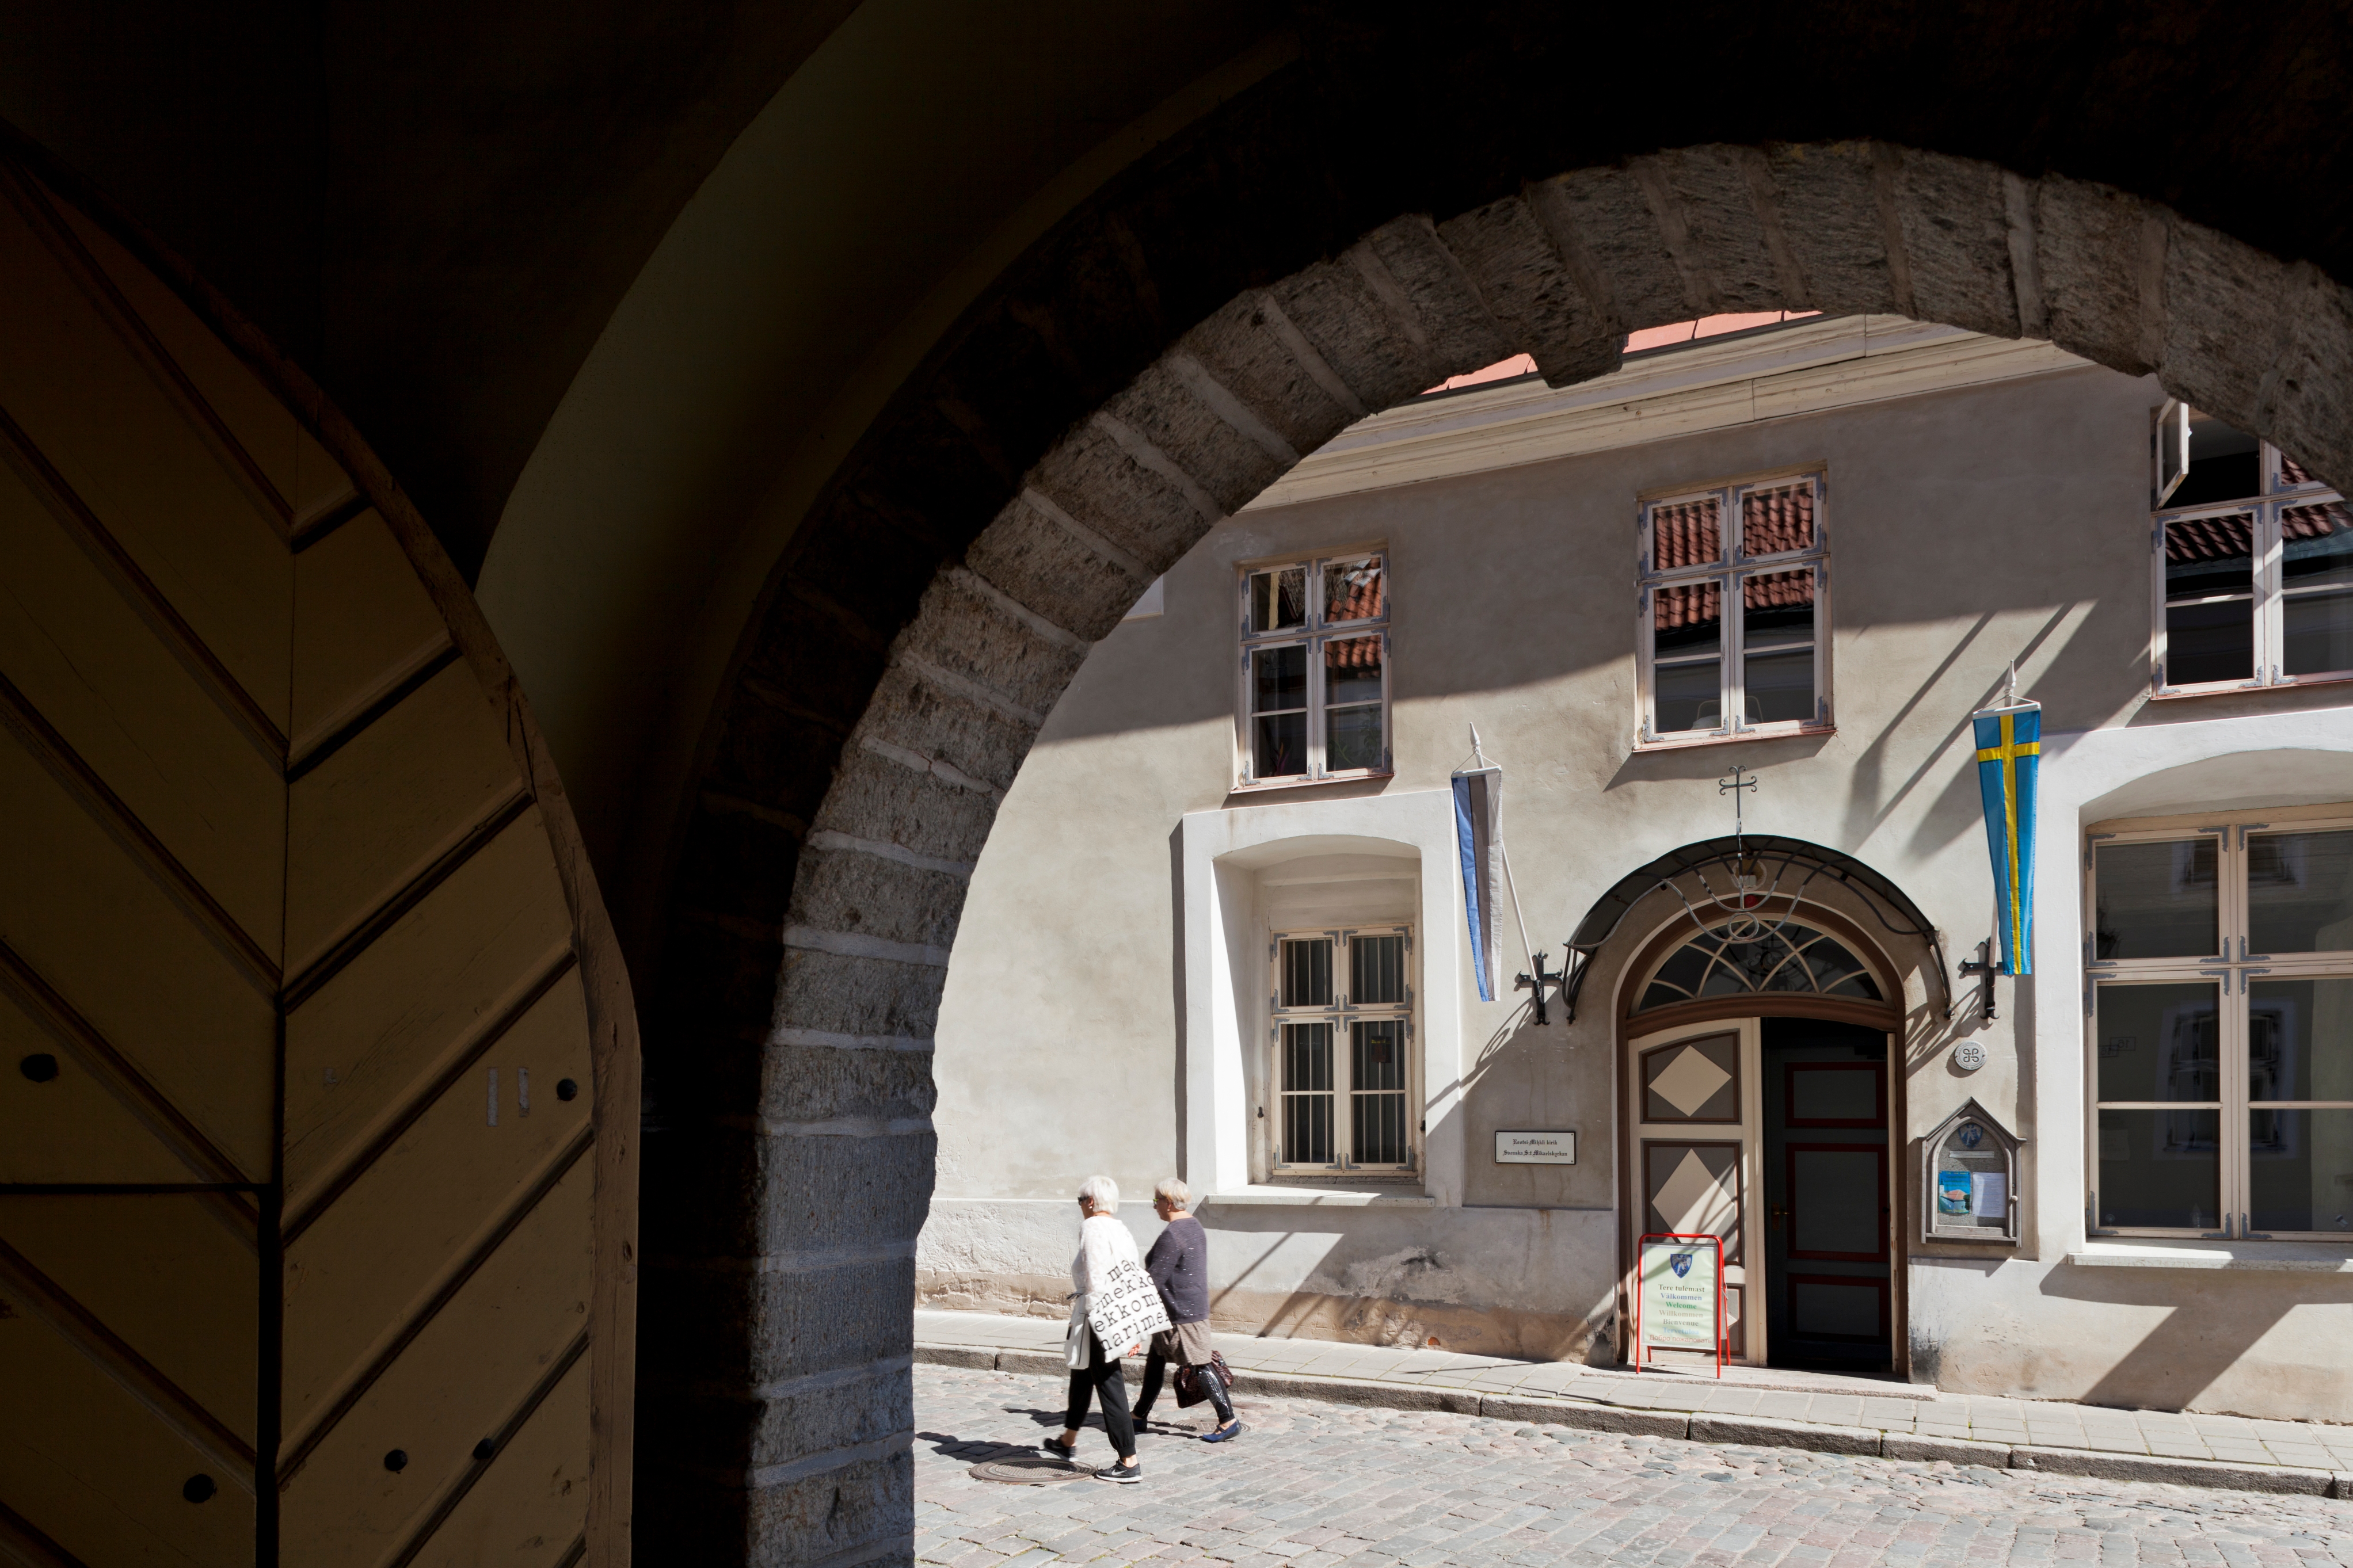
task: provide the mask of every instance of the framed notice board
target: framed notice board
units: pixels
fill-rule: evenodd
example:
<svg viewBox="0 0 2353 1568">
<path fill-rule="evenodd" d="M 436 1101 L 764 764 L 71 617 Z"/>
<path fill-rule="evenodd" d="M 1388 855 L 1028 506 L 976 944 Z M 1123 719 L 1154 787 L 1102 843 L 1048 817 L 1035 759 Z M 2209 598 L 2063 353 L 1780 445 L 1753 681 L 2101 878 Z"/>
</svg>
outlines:
<svg viewBox="0 0 2353 1568">
<path fill-rule="evenodd" d="M 1962 1241 L 2015 1247 L 2020 1244 L 2019 1151 L 2022 1143 L 1971 1098 L 1923 1141 L 1921 1179 L 1923 1240 Z"/>
</svg>

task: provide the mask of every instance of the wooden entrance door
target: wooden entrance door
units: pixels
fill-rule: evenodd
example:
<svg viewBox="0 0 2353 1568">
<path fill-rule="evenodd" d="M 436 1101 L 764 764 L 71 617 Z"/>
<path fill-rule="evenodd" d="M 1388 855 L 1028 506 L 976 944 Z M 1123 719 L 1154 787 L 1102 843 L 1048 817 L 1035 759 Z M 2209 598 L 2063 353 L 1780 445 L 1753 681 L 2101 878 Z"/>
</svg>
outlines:
<svg viewBox="0 0 2353 1568">
<path fill-rule="evenodd" d="M 1889 1366 L 1892 1356 L 1891 1188 L 1887 1035 L 1869 1026 L 1797 1018 L 1762 1020 L 1766 1310 L 1778 1364 L 1839 1366 L 1876 1372 Z"/>
<path fill-rule="evenodd" d="M 621 1563 L 627 1560 L 637 1047 L 625 974 L 547 759 L 463 584 L 412 515 L 387 521 L 259 377 L 121 245 L 23 170 L 0 163 L 0 1559 L 40 1564 Z"/>
<path fill-rule="evenodd" d="M 1634 1194 L 1629 1244 L 1641 1233 L 1715 1234 L 1724 1245 L 1726 1333 L 1733 1360 L 1761 1363 L 1766 1353 L 1766 1326 L 1756 1310 L 1757 1284 L 1761 1279 L 1762 1236 L 1759 1209 L 1757 1019 L 1740 1019 L 1694 1025 L 1638 1038 L 1632 1042 L 1627 1119 L 1632 1130 Z"/>
</svg>

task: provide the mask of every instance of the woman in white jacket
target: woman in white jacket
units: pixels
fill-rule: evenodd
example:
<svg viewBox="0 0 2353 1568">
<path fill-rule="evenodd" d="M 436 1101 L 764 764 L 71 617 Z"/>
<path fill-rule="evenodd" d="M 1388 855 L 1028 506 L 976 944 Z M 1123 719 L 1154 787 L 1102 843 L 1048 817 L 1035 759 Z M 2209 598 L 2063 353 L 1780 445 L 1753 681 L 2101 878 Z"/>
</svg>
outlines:
<svg viewBox="0 0 2353 1568">
<path fill-rule="evenodd" d="M 1088 1326 L 1089 1298 L 1094 1281 L 1120 1261 L 1141 1265 L 1136 1243 L 1116 1215 L 1120 1196 L 1115 1180 L 1097 1174 L 1082 1185 L 1078 1196 L 1082 1216 L 1080 1245 L 1072 1263 L 1073 1297 L 1066 1346 L 1071 1374 L 1064 1431 L 1060 1438 L 1045 1439 L 1044 1447 L 1065 1459 L 1071 1459 L 1092 1398 L 1099 1398 L 1107 1432 L 1118 1457 L 1116 1463 L 1094 1472 L 1098 1479 L 1126 1482 L 1139 1481 L 1142 1475 L 1120 1357 L 1140 1346 L 1104 1347 Z"/>
</svg>

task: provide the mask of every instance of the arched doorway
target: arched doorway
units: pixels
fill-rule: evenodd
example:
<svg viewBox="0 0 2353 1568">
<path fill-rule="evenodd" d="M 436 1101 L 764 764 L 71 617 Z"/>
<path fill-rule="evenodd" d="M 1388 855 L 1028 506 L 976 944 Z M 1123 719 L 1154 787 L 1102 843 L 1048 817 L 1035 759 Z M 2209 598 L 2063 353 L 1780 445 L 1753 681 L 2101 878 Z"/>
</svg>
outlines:
<svg viewBox="0 0 2353 1568">
<path fill-rule="evenodd" d="M 1626 969 L 1620 990 L 1620 1229 L 1628 1279 L 1644 1233 L 1716 1234 L 1724 1242 L 1727 1349 L 1737 1363 L 1878 1373 L 1900 1371 L 1901 1279 L 1896 1157 L 1902 1125 L 1902 994 L 1896 966 L 1860 926 L 1831 909 L 1793 898 L 1740 894 L 1716 904 L 1703 903 L 1654 933 Z"/>
<path fill-rule="evenodd" d="M 1526 316 L 1478 293 L 1525 211 L 1511 197 L 1422 247 L 1426 222 L 1411 219 L 1345 263 L 1363 282 L 1327 268 L 1229 302 L 1150 374 L 1048 453 L 1058 423 L 1040 416 L 975 486 L 1020 491 L 998 519 L 898 551 L 892 574 L 857 569 L 815 525 L 777 570 L 773 619 L 764 615 L 733 667 L 744 675 L 715 717 L 675 889 L 676 956 L 653 1014 L 674 1054 L 664 1108 L 682 1125 L 712 1127 L 653 1188 L 665 1243 L 650 1265 L 664 1332 L 656 1338 L 654 1426 L 674 1434 L 718 1430 L 748 1402 L 783 1411 L 807 1378 L 857 1374 L 873 1386 L 874 1425 L 850 1442 L 822 1422 L 792 1436 L 832 1447 L 762 1447 L 756 1466 L 714 1462 L 685 1442 L 649 1444 L 692 1474 L 665 1474 L 666 1521 L 697 1514 L 727 1534 L 754 1493 L 778 1516 L 832 1521 L 847 1483 L 889 1499 L 902 1366 L 889 1314 L 840 1315 L 839 1336 L 802 1335 L 803 1314 L 817 1302 L 895 1299 L 907 1275 L 903 1247 L 928 1192 L 929 1018 L 973 852 L 1034 728 L 1123 590 L 1181 551 L 1208 515 L 1243 500 L 1266 472 L 1240 437 L 1278 466 L 1339 416 L 1315 407 L 1311 385 L 1347 412 L 1410 394 L 1423 376 L 1477 363 L 1457 328 L 1466 313 L 1500 310 L 1513 342 L 1531 331 Z M 2273 429 L 2306 410 L 2274 405 L 2278 382 L 2235 373 L 2275 357 L 2256 339 L 2173 354 L 2167 324 L 2201 306 L 2306 285 L 2265 257 L 2249 261 L 2257 281 L 2202 292 L 2150 260 L 2153 211 L 2053 182 L 2018 194 L 1988 167 L 1977 188 L 2025 225 L 1981 224 L 1988 256 L 2024 258 L 2001 319 L 2118 364 L 2151 362 L 2208 405 L 2254 410 L 2251 428 Z M 2138 312 L 2111 311 L 2161 353 L 2126 353 L 2110 318 L 2070 328 L 2060 304 L 2088 270 L 2055 223 L 2094 196 L 2116 209 L 2107 228 L 2140 236 Z M 1906 280 L 1891 305 L 1969 321 L 1909 246 L 1956 205 L 1928 201 L 1905 174 L 1911 154 L 1865 149 L 1889 255 L 1871 262 Z M 877 438 L 866 455 L 892 482 L 847 469 L 828 517 L 883 540 L 946 513 L 904 443 Z M 818 1169 L 852 1173 L 881 1195 L 840 1228 L 760 1206 L 781 1182 Z M 845 582 L 876 592 L 871 626 L 847 614 L 852 647 L 812 638 L 795 603 L 836 615 Z M 1680 222 L 1682 197 L 1661 222 L 1697 246 L 1659 251 L 1704 284 L 1738 260 Z M 1385 365 L 1368 350 L 1404 333 L 1438 370 Z M 2225 247 L 2188 224 L 2155 235 L 2189 259 Z M 929 584 L 920 616 L 885 667 L 888 633 Z M 1621 302 L 1642 296 L 1606 263 L 1595 276 Z M 772 1089 L 779 1113 L 748 1126 L 744 1110 Z M 1878 292 L 1803 296 L 1879 309 Z M 1270 342 L 1294 357 L 1261 375 Z M 908 396 L 928 416 L 960 401 Z M 1449 256 L 1475 264 L 1464 289 Z M 932 576 L 934 553 L 965 558 Z M 1672 198 L 1681 164 L 1660 176 Z M 828 1550 L 849 1536 L 824 1524 Z"/>
</svg>

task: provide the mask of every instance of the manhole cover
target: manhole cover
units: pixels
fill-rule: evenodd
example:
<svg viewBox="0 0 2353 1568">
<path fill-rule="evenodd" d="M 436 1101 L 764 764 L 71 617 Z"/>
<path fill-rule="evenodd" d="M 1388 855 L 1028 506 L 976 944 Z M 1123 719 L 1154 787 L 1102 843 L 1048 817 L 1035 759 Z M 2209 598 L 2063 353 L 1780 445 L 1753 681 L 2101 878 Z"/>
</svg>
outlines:
<svg viewBox="0 0 2353 1568">
<path fill-rule="evenodd" d="M 968 1474 L 976 1480 L 1034 1485 L 1052 1484 L 1082 1478 L 1087 1473 L 1070 1464 L 1044 1456 L 1011 1458 L 983 1462 L 970 1468 Z"/>
</svg>

